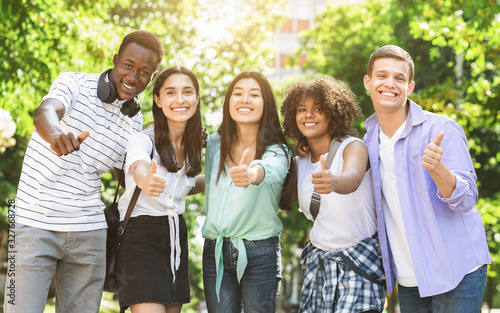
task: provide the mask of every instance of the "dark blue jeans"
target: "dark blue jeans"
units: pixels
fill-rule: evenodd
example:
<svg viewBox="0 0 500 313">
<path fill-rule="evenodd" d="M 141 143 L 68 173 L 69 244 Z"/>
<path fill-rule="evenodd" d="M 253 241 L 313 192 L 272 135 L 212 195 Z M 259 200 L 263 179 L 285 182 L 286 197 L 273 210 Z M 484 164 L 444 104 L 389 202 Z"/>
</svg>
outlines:
<svg viewBox="0 0 500 313">
<path fill-rule="evenodd" d="M 203 273 L 204 289 L 208 312 L 213 313 L 241 313 L 242 307 L 245 313 L 275 313 L 278 299 L 281 276 L 281 248 L 277 236 L 269 239 L 252 241 L 244 240 L 248 263 L 240 283 L 237 281 L 236 267 L 238 256 L 238 251 L 228 238 L 224 238 L 222 251 L 223 255 L 224 269 L 220 293 L 220 303 L 217 298 L 216 289 L 215 240 L 205 239 L 203 254 Z"/>
<path fill-rule="evenodd" d="M 448 292 L 434 296 L 421 298 L 418 291 L 418 287 L 408 287 L 398 286 L 400 309 L 401 313 L 480 313 L 486 284 L 487 265 L 484 265 L 472 273 L 467 274 L 456 288 Z"/>
</svg>

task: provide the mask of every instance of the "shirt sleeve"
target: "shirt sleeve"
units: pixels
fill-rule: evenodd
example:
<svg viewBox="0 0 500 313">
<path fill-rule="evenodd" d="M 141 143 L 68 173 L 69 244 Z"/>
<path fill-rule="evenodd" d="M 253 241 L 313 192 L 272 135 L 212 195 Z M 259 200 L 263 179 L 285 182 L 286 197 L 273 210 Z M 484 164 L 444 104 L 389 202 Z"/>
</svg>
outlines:
<svg viewBox="0 0 500 313">
<path fill-rule="evenodd" d="M 68 115 L 73 108 L 79 93 L 80 86 L 77 78 L 74 72 L 67 72 L 58 76 L 52 83 L 48 94 L 43 97 L 41 102 L 47 99 L 55 99 L 61 102 L 65 107 L 65 115 Z"/>
<path fill-rule="evenodd" d="M 128 170 L 133 163 L 139 160 L 143 160 L 148 162 L 151 165 L 152 162 L 150 157 L 153 146 L 152 140 L 148 136 L 142 132 L 132 134 L 129 140 L 127 146 L 127 151 L 125 168 L 125 172 L 128 172 Z"/>
<path fill-rule="evenodd" d="M 477 202 L 478 198 L 478 192 L 476 184 L 477 177 L 473 165 L 468 149 L 467 139 L 463 130 L 457 122 L 453 121 L 447 121 L 443 128 L 444 136 L 441 145 L 443 152 L 442 162 L 450 169 L 455 176 L 456 182 L 456 187 L 449 198 L 444 198 L 437 190 L 437 197 L 447 205 L 451 209 L 458 212 L 466 212 L 473 208 Z M 433 139 L 440 132 L 435 132 Z"/>
<path fill-rule="evenodd" d="M 262 181 L 258 184 L 256 186 L 268 185 L 269 184 L 279 183 L 283 184 L 288 172 L 290 165 L 290 158 L 286 155 L 291 155 L 291 151 L 284 152 L 282 148 L 278 145 L 273 145 L 268 147 L 266 152 L 263 154 L 262 159 L 252 161 L 249 165 L 250 166 L 257 164 L 263 167 L 264 171 L 264 177 Z"/>
<path fill-rule="evenodd" d="M 215 152 L 218 146 L 218 142 L 220 142 L 220 136 L 217 132 L 211 135 L 207 140 L 207 147 L 205 153 L 205 194 L 207 199 L 206 203 L 208 203 L 208 199 L 210 196 L 210 187 L 211 177 L 214 159 Z"/>
</svg>

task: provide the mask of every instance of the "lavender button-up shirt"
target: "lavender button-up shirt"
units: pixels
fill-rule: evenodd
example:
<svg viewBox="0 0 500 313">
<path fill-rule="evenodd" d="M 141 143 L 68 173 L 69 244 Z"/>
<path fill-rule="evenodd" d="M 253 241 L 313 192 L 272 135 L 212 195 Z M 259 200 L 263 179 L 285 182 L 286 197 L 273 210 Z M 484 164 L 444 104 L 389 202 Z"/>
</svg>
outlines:
<svg viewBox="0 0 500 313">
<path fill-rule="evenodd" d="M 425 111 L 417 104 L 408 99 L 409 111 L 405 127 L 394 148 L 395 167 L 398 190 L 404 224 L 419 291 L 421 297 L 437 295 L 454 289 L 468 272 L 480 265 L 491 264 L 484 228 L 480 215 L 475 207 L 478 197 L 475 172 L 468 149 L 466 136 L 459 124 L 449 118 Z M 383 213 L 379 156 L 379 136 L 380 126 L 375 113 L 364 122 L 367 131 L 364 140 L 367 145 L 370 161 L 377 214 L 378 231 L 387 283 L 387 292 L 391 293 L 395 285 L 392 255 L 399 251 L 392 251 L 388 241 Z M 442 197 L 430 175 L 421 165 L 423 153 L 427 144 L 433 141 L 441 130 L 446 133 L 440 145 L 443 149 L 442 162 L 454 173 L 456 180 L 456 187 L 449 199 Z"/>
</svg>

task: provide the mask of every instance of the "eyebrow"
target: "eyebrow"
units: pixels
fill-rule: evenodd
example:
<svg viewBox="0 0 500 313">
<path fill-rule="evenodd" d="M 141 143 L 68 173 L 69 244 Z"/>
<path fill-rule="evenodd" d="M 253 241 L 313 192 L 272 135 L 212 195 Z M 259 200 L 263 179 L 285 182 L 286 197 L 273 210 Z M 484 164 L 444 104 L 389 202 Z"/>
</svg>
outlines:
<svg viewBox="0 0 500 313">
<path fill-rule="evenodd" d="M 187 85 L 183 87 L 181 88 L 183 89 L 196 89 L 193 86 Z M 168 86 L 164 88 L 164 90 L 168 90 L 172 89 L 173 90 L 177 89 L 176 87 L 172 87 Z"/>
<path fill-rule="evenodd" d="M 383 69 L 379 70 L 376 70 L 375 73 L 389 73 L 390 71 Z M 398 75 L 407 77 L 407 74 L 403 72 L 395 72 L 395 75 Z"/>
<path fill-rule="evenodd" d="M 127 61 L 131 63 L 135 64 L 135 61 L 133 59 L 127 58 L 123 61 Z M 145 70 L 153 71 L 153 69 L 146 65 L 141 68 L 143 69 L 147 69 Z"/>
<path fill-rule="evenodd" d="M 234 86 L 233 91 L 237 89 L 239 89 L 243 90 L 243 87 L 235 87 Z M 249 90 L 255 90 L 260 92 L 262 91 L 258 88 L 252 88 Z"/>
</svg>

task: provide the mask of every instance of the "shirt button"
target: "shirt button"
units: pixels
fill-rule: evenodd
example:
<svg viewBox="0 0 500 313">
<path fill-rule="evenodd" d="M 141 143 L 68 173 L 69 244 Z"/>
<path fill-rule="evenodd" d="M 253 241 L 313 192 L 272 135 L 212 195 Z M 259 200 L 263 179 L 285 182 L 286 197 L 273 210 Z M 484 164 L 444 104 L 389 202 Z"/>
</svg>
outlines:
<svg viewBox="0 0 500 313">
<path fill-rule="evenodd" d="M 223 211 L 223 208 L 222 208 L 219 210 Z"/>
<path fill-rule="evenodd" d="M 180 174 L 177 174 L 176 177 L 179 178 L 180 176 Z"/>
<path fill-rule="evenodd" d="M 172 199 L 174 197 L 171 195 L 170 194 L 169 199 Z"/>
</svg>

